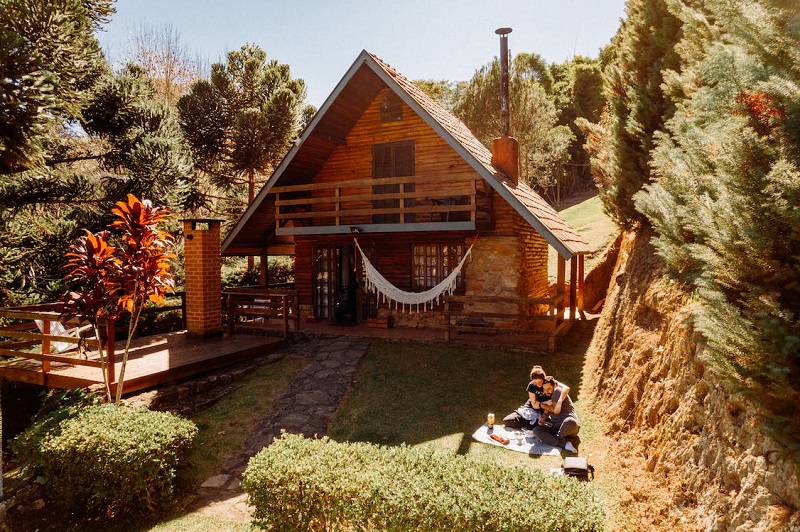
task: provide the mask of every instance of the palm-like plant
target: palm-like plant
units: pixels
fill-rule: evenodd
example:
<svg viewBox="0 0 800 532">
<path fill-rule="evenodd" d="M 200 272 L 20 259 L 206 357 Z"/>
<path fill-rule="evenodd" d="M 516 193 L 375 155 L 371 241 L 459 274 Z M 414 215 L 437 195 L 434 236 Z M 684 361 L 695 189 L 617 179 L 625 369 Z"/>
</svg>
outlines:
<svg viewBox="0 0 800 532">
<path fill-rule="evenodd" d="M 129 194 L 127 200 L 118 202 L 112 212 L 116 219 L 108 226 L 119 231 L 119 244 L 116 248 L 108 243 L 109 231 L 93 234 L 87 231 L 67 252 L 67 280 L 76 285 L 76 290 L 68 293 L 63 299 L 62 316 L 69 318 L 79 316 L 91 323 L 95 330 L 96 337 L 101 339 L 99 325 L 103 320 L 116 319 L 124 312 L 129 312 L 130 320 L 120 373 L 117 383 L 115 403 L 120 403 L 130 346 L 140 315 L 147 301 L 163 305 L 167 292 L 174 288 L 169 260 L 175 256 L 169 252 L 172 236 L 157 227 L 168 217 L 169 209 L 154 205 L 148 200 L 142 201 Z M 106 368 L 105 349 L 101 342 L 100 357 L 108 401 L 112 399 Z"/>
<path fill-rule="evenodd" d="M 158 224 L 166 220 L 169 213 L 169 208 L 154 205 L 148 200 L 141 201 L 134 196 L 129 194 L 126 201 L 117 202 L 115 208 L 111 212 L 117 217 L 109 226 L 121 231 L 119 254 L 121 265 L 119 280 L 121 291 L 118 301 L 119 306 L 130 314 L 130 319 L 124 354 L 116 391 L 116 404 L 120 403 L 130 344 L 143 308 L 148 300 L 156 304 L 163 304 L 166 298 L 166 294 L 175 287 L 171 272 L 170 261 L 175 255 L 167 252 L 172 240 L 172 235 L 158 229 Z"/>
<path fill-rule="evenodd" d="M 100 326 L 105 320 L 117 318 L 119 311 L 117 296 L 120 290 L 118 279 L 121 272 L 119 260 L 116 255 L 117 249 L 108 243 L 109 231 L 104 231 L 96 234 L 86 231 L 67 251 L 66 280 L 75 286 L 76 290 L 68 292 L 62 299 L 62 318 L 68 319 L 79 317 L 88 321 L 93 328 L 96 338 L 101 339 Z M 100 360 L 107 400 L 111 400 L 110 385 L 106 369 L 107 363 L 105 346 L 101 340 L 99 348 Z"/>
</svg>

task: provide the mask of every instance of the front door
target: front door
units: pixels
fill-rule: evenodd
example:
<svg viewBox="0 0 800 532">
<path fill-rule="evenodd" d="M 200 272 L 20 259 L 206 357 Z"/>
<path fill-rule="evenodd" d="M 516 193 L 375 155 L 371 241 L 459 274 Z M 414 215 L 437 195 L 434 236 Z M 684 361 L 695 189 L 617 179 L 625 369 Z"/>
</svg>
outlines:
<svg viewBox="0 0 800 532">
<path fill-rule="evenodd" d="M 314 273 L 313 280 L 314 314 L 317 319 L 324 320 L 331 324 L 349 325 L 357 323 L 357 294 L 355 248 L 351 246 L 338 246 L 334 247 L 315 247 Z"/>
</svg>

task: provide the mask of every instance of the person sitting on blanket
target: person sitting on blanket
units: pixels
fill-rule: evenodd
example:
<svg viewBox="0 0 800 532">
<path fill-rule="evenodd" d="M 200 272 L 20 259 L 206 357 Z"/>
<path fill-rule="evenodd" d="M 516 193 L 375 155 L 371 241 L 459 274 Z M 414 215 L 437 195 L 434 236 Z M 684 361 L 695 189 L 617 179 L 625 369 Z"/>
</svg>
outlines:
<svg viewBox="0 0 800 532">
<path fill-rule="evenodd" d="M 533 432 L 534 437 L 546 444 L 556 447 L 561 447 L 570 452 L 577 454 L 580 441 L 578 434 L 580 426 L 571 398 L 565 393 L 563 388 L 557 385 L 555 379 L 551 376 L 547 376 L 543 382 L 544 393 L 550 395 L 550 400 L 540 403 L 543 410 L 549 414 L 548 424 L 534 427 Z"/>
<path fill-rule="evenodd" d="M 527 402 L 502 420 L 505 427 L 517 429 L 530 429 L 537 425 L 538 420 L 546 413 L 541 407 L 541 403 L 550 399 L 550 395 L 545 393 L 542 386 L 546 376 L 546 374 L 541 366 L 535 364 L 530 371 L 530 381 L 526 389 L 529 397 Z M 557 385 L 564 388 L 564 393 L 561 395 L 566 398 L 569 395 L 570 387 L 556 381 Z"/>
</svg>

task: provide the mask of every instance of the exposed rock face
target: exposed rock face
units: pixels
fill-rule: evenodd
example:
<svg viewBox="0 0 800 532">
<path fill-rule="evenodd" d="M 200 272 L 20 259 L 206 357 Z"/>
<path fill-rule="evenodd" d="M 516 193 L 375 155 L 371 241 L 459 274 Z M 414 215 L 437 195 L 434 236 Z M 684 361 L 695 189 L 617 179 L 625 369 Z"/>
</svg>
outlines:
<svg viewBox="0 0 800 532">
<path fill-rule="evenodd" d="M 618 476 L 621 506 L 645 530 L 664 530 L 670 527 L 682 530 L 800 530 L 800 481 L 797 464 L 763 433 L 763 421 L 751 406 L 723 387 L 705 362 L 702 343 L 692 330 L 692 302 L 681 288 L 663 278 L 664 268 L 650 243 L 650 232 L 624 233 L 605 303 L 586 364 L 587 388 L 598 408 L 597 414 L 609 421 L 609 435 L 619 441 L 613 460 L 623 473 Z"/>
</svg>

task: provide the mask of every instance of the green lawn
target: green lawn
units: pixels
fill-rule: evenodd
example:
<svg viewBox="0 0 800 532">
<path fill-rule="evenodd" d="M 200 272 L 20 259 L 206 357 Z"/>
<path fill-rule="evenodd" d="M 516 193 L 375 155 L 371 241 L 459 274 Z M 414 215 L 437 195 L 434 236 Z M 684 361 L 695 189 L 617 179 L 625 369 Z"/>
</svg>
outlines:
<svg viewBox="0 0 800 532">
<path fill-rule="evenodd" d="M 584 355 L 591 337 L 591 324 L 581 323 L 575 329 L 568 347 L 550 355 L 538 355 L 508 350 L 396 342 L 373 341 L 356 381 L 334 417 L 329 434 L 336 441 L 366 441 L 386 445 L 432 445 L 451 453 L 490 456 L 502 465 L 548 467 L 561 466 L 561 458 L 532 456 L 472 441 L 471 434 L 485 421 L 487 412 L 494 412 L 498 421 L 525 401 L 530 366 L 540 363 L 547 371 L 570 385 L 575 398 L 579 389 Z M 591 438 L 594 431 L 592 420 L 582 416 L 582 439 Z M 575 404 L 581 415 L 580 400 Z"/>
<path fill-rule="evenodd" d="M 618 226 L 603 211 L 602 203 L 599 196 L 596 195 L 580 203 L 561 210 L 559 214 L 584 237 L 593 249 L 593 253 L 586 257 L 585 268 L 587 274 L 593 266 L 602 256 L 604 252 L 613 242 L 619 232 Z M 549 253 L 548 271 L 551 278 L 555 278 L 557 274 L 557 254 L 551 249 Z"/>
</svg>

